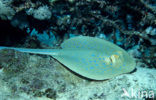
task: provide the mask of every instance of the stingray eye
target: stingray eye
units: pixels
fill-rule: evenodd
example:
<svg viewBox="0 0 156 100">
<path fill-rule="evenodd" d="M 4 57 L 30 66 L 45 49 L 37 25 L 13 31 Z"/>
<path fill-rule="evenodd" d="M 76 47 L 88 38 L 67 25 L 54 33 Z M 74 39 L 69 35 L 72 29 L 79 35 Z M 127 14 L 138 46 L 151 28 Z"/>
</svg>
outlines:
<svg viewBox="0 0 156 100">
<path fill-rule="evenodd" d="M 106 57 L 105 60 L 104 60 L 107 65 L 108 65 L 112 62 L 111 61 L 110 57 Z"/>
<path fill-rule="evenodd" d="M 112 55 L 110 58 L 110 60 L 113 64 L 117 62 L 119 58 L 119 56 L 117 55 Z"/>
</svg>

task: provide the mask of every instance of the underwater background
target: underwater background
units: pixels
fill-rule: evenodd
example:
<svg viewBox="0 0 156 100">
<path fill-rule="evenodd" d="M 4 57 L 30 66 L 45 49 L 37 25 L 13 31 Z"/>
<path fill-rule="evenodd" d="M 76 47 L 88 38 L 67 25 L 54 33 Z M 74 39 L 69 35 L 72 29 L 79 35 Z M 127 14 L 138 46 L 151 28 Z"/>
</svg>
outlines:
<svg viewBox="0 0 156 100">
<path fill-rule="evenodd" d="M 39 55 L 23 53 L 13 50 L 0 50 L 0 100 L 156 100 L 156 0 L 0 0 L 0 46 L 42 49 L 53 49 L 60 48 L 61 43 L 66 40 L 78 36 L 88 36 L 103 39 L 111 42 L 126 50 L 130 55 L 134 57 L 136 64 L 136 70 L 128 74 L 123 74 L 107 80 L 99 81 L 89 80 L 73 73 L 65 68 L 63 65 L 50 56 L 44 55 Z"/>
</svg>

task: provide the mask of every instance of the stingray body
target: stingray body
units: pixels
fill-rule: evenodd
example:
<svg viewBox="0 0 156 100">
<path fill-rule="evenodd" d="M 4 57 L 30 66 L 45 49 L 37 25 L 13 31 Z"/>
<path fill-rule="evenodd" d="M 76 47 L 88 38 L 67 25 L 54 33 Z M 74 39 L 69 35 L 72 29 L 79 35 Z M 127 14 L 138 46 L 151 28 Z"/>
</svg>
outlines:
<svg viewBox="0 0 156 100">
<path fill-rule="evenodd" d="M 100 80 L 109 79 L 116 76 L 121 74 L 130 72 L 134 70 L 135 68 L 135 63 L 134 59 L 130 56 L 128 54 L 126 51 L 114 44 L 105 40 L 100 39 L 98 38 L 82 36 L 80 36 L 73 38 L 69 39 L 62 43 L 61 47 L 63 48 L 61 49 L 34 49 L 20 48 L 4 47 L 0 47 L 0 49 L 13 49 L 22 52 L 50 55 L 56 59 L 61 63 L 65 65 L 66 67 L 75 72 L 78 74 L 90 79 L 96 80 Z"/>
</svg>

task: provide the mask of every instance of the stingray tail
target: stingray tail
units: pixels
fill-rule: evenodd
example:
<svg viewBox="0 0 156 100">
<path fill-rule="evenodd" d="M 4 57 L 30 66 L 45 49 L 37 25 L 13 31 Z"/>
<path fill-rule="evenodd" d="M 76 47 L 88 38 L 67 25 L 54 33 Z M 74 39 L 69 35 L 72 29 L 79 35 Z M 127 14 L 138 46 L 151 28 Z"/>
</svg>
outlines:
<svg viewBox="0 0 156 100">
<path fill-rule="evenodd" d="M 9 47 L 0 46 L 0 50 L 5 49 L 10 49 L 15 50 L 21 52 L 31 53 L 38 54 L 50 55 L 54 56 L 52 55 L 58 55 L 58 54 L 60 50 L 58 49 L 37 49 L 23 48 Z"/>
</svg>

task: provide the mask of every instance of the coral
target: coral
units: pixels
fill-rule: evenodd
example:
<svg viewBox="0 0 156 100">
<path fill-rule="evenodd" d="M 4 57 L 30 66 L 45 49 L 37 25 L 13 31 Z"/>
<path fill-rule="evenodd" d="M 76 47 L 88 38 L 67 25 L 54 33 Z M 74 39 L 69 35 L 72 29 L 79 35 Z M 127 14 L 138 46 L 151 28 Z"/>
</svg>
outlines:
<svg viewBox="0 0 156 100">
<path fill-rule="evenodd" d="M 11 20 L 12 18 L 15 14 L 15 13 L 14 9 L 9 6 L 12 1 L 13 0 L 1 0 L 0 3 L 0 18 L 4 20 L 8 20 L 7 19 Z"/>
<path fill-rule="evenodd" d="M 53 47 L 57 42 L 55 35 L 51 32 L 48 34 L 48 33 L 44 31 L 42 34 L 38 32 L 38 31 L 34 29 L 30 32 L 29 33 L 29 28 L 27 31 L 30 35 L 32 37 L 36 37 L 40 42 L 41 43 L 50 47 Z"/>
<path fill-rule="evenodd" d="M 28 15 L 33 15 L 33 17 L 39 20 L 46 20 L 51 18 L 52 14 L 48 7 L 49 6 L 41 6 L 37 9 L 34 9 L 30 8 L 27 12 Z"/>
</svg>

